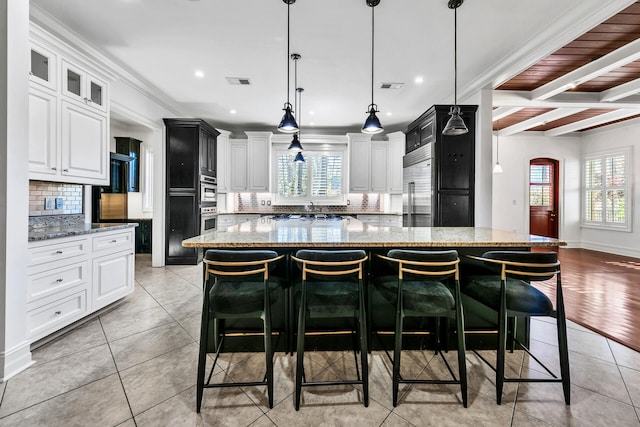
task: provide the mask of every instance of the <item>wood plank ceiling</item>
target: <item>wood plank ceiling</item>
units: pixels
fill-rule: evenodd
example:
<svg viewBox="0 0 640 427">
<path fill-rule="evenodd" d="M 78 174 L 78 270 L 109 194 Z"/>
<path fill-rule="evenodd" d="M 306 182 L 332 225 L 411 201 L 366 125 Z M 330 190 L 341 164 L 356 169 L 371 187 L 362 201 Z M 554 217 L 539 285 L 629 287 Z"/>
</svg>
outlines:
<svg viewBox="0 0 640 427">
<path fill-rule="evenodd" d="M 640 37 L 640 0 L 499 86 L 494 91 L 493 129 L 506 136 L 524 131 L 541 131 L 551 137 L 573 132 L 580 132 L 640 117 Z"/>
</svg>

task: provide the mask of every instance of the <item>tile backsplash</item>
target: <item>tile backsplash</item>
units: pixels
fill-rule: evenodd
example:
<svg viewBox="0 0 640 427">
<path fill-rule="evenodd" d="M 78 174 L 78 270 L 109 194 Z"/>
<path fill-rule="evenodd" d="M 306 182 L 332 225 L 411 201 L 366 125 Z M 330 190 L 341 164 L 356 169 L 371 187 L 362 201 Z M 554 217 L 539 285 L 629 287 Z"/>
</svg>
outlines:
<svg viewBox="0 0 640 427">
<path fill-rule="evenodd" d="M 272 194 L 268 193 L 235 193 L 233 200 L 233 212 L 288 213 L 293 212 L 304 212 L 304 206 L 296 205 L 291 206 L 287 205 L 280 205 L 276 206 L 272 205 Z M 349 204 L 345 206 L 343 205 L 329 206 L 316 206 L 324 212 L 341 213 L 358 213 L 369 212 L 374 213 L 383 211 L 382 198 L 380 194 L 371 193 L 369 194 L 349 194 L 348 197 Z"/>
<path fill-rule="evenodd" d="M 83 214 L 83 185 L 79 184 L 60 183 L 56 182 L 37 181 L 29 180 L 29 216 L 59 215 L 68 214 Z M 51 197 L 51 205 L 46 207 L 46 200 Z M 61 205 L 56 206 L 56 199 L 61 199 Z"/>
</svg>

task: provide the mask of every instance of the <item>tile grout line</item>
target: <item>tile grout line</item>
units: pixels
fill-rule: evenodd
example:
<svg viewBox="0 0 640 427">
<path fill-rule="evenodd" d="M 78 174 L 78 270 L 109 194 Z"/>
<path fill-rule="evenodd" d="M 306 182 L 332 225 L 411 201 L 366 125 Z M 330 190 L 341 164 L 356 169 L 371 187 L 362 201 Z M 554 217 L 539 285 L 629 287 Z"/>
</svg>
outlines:
<svg viewBox="0 0 640 427">
<path fill-rule="evenodd" d="M 120 371 L 117 364 L 110 344 L 107 338 L 107 345 L 112 358 L 117 375 L 119 380 L 129 408 L 131 416 L 131 419 L 133 419 L 134 425 L 137 426 L 133 413 L 129 399 L 129 397 L 127 393 L 120 374 Z M 100 318 L 98 318 L 100 323 L 102 329 L 106 339 L 106 333 L 103 326 Z"/>
<path fill-rule="evenodd" d="M 614 352 L 612 348 L 611 347 L 609 339 L 607 337 L 606 341 L 609 348 L 611 352 L 622 381 L 625 387 L 625 389 L 629 398 L 631 405 L 635 412 L 639 422 L 640 422 L 640 415 L 637 408 L 636 409 L 635 403 L 631 394 L 628 387 L 627 382 L 625 379 L 624 375 L 623 375 Z"/>
</svg>

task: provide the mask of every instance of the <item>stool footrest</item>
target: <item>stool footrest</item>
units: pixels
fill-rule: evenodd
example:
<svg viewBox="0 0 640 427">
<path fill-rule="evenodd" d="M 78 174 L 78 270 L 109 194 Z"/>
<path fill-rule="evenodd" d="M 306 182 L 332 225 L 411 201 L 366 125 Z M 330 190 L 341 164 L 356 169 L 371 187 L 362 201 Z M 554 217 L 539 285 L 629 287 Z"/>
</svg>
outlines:
<svg viewBox="0 0 640 427">
<path fill-rule="evenodd" d="M 344 381 L 338 381 L 316 382 L 304 382 L 300 385 L 305 386 L 320 386 L 347 385 L 352 385 L 363 384 L 363 380 L 346 380 Z"/>
<path fill-rule="evenodd" d="M 252 382 L 244 382 L 228 383 L 208 384 L 204 384 L 203 388 L 220 388 L 235 387 L 250 386 L 263 385 L 267 385 L 267 381 L 256 381 Z"/>
</svg>

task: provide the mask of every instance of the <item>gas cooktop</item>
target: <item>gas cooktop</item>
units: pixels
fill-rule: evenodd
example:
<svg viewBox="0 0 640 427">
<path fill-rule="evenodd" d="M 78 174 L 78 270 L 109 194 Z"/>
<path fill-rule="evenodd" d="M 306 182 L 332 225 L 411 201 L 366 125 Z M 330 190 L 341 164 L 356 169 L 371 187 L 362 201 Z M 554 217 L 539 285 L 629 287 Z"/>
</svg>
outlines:
<svg viewBox="0 0 640 427">
<path fill-rule="evenodd" d="M 274 220 L 289 220 L 293 219 L 306 220 L 341 220 L 345 217 L 341 216 L 343 215 L 315 213 L 317 214 L 305 213 L 303 214 L 275 214 L 273 217 Z"/>
</svg>

